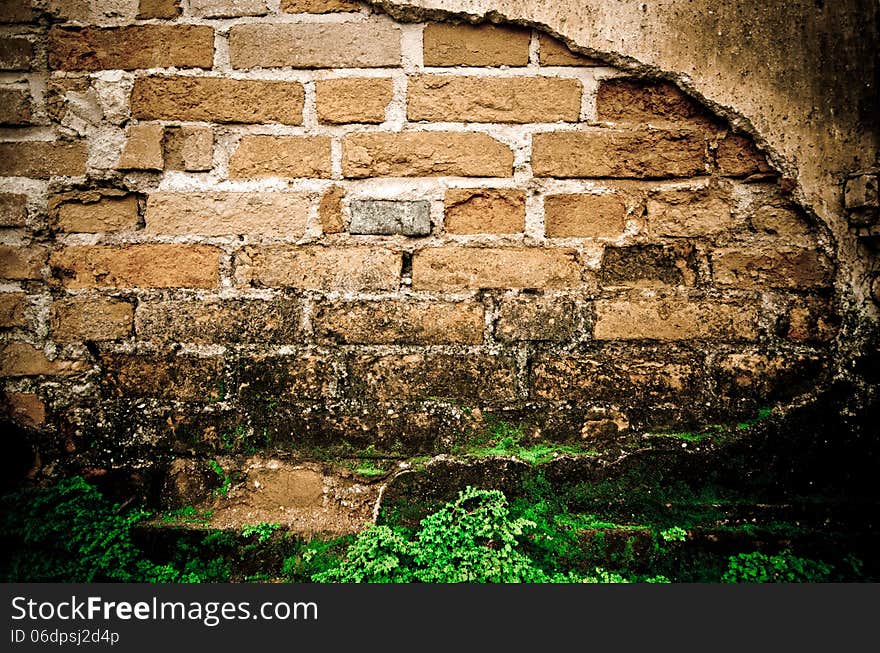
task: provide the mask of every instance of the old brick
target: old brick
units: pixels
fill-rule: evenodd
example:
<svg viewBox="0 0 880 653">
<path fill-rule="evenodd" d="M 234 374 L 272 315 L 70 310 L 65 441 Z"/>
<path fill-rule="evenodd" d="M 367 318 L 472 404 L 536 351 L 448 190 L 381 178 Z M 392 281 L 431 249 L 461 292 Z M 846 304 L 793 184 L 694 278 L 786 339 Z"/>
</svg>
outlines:
<svg viewBox="0 0 880 653">
<path fill-rule="evenodd" d="M 303 177 L 329 178 L 331 174 L 331 151 L 330 136 L 285 136 L 245 135 L 229 161 L 229 174 L 231 178 L 267 177 L 271 176 L 292 178 Z"/>
<path fill-rule="evenodd" d="M 0 39 L 0 70 L 9 71 L 25 71 L 31 69 L 34 54 L 33 45 L 30 41 L 25 38 L 19 37 L 4 37 Z"/>
<path fill-rule="evenodd" d="M 824 359 L 816 354 L 804 353 L 746 353 L 728 353 L 718 357 L 715 364 L 714 375 L 718 394 L 727 399 L 747 403 L 759 402 L 765 406 L 781 400 L 789 399 L 811 389 L 821 382 L 826 372 Z"/>
<path fill-rule="evenodd" d="M 275 246 L 261 249 L 252 248 L 247 251 L 250 264 L 246 274 L 248 280 L 255 285 L 273 287 L 292 287 L 314 290 L 362 291 L 371 290 L 396 290 L 399 285 L 402 261 L 400 253 L 373 247 L 332 247 L 310 246 L 299 247 L 285 246 Z"/>
<path fill-rule="evenodd" d="M 213 133 L 210 127 L 190 126 L 166 127 L 164 134 L 164 156 L 166 169 L 192 171 L 209 171 L 213 166 Z"/>
<path fill-rule="evenodd" d="M 515 360 L 506 357 L 481 355 L 408 354 L 410 355 L 364 356 L 354 357 L 349 366 L 350 382 L 356 393 L 373 397 L 379 401 L 434 398 L 477 399 L 484 401 L 510 401 L 516 399 Z"/>
<path fill-rule="evenodd" d="M 267 343 L 290 344 L 299 342 L 301 335 L 301 321 L 302 309 L 298 299 L 285 297 L 271 300 L 249 299 L 224 300 L 214 299 L 191 301 L 148 301 L 139 303 L 136 318 L 136 331 L 138 339 L 171 342 L 189 342 L 203 344 L 249 343 Z"/>
<path fill-rule="evenodd" d="M 740 226 L 742 221 L 734 217 L 729 189 L 710 187 L 699 189 L 681 189 L 657 191 L 651 194 L 647 203 L 647 226 L 651 235 L 680 237 L 699 236 L 731 231 Z"/>
<path fill-rule="evenodd" d="M 129 127 L 126 144 L 119 161 L 117 167 L 121 169 L 136 169 L 161 170 L 165 167 L 163 146 L 164 130 L 162 124 L 140 124 Z"/>
<path fill-rule="evenodd" d="M 772 172 L 765 155 L 759 151 L 750 137 L 736 134 L 729 134 L 718 143 L 716 154 L 716 161 L 722 175 L 732 177 L 744 177 L 757 174 L 766 174 Z"/>
<path fill-rule="evenodd" d="M 243 234 L 270 235 L 276 237 L 301 237 L 306 231 L 310 201 L 308 196 L 300 193 L 266 192 L 159 192 L 148 195 L 145 217 L 147 232 L 175 235 L 190 235 L 213 236 Z"/>
<path fill-rule="evenodd" d="M 85 174 L 88 151 L 86 144 L 81 142 L 22 141 L 20 142 L 0 143 L 0 176 L 16 176 L 46 179 L 52 176 L 77 176 Z"/>
<path fill-rule="evenodd" d="M 445 211 L 444 226 L 447 233 L 456 234 L 499 233 L 521 233 L 525 226 L 525 191 L 511 189 L 481 189 L 448 189 L 445 196 Z"/>
<path fill-rule="evenodd" d="M 110 298 L 78 296 L 59 300 L 53 302 L 50 321 L 52 338 L 57 342 L 106 341 L 128 338 L 132 333 L 133 307 L 129 302 Z"/>
<path fill-rule="evenodd" d="M 342 23 L 250 24 L 233 26 L 230 32 L 230 60 L 233 68 L 272 67 L 288 66 L 296 68 L 332 68 L 347 67 L 366 68 L 400 66 L 400 28 L 384 22 L 363 22 L 359 23 Z"/>
<path fill-rule="evenodd" d="M 785 337 L 790 340 L 797 342 L 825 343 L 833 340 L 837 333 L 840 322 L 840 318 L 836 313 L 830 300 L 819 298 L 795 298 L 788 313 Z"/>
<path fill-rule="evenodd" d="M 83 362 L 57 359 L 51 361 L 43 351 L 27 343 L 21 342 L 7 342 L 0 345 L 0 377 L 50 376 L 74 374 L 85 370 L 88 366 Z"/>
<path fill-rule="evenodd" d="M 661 124 L 666 123 L 685 123 L 700 127 L 712 127 L 715 122 L 706 109 L 685 95 L 673 84 L 666 82 L 651 82 L 616 78 L 602 81 L 597 92 L 596 105 L 598 119 L 602 121 Z"/>
<path fill-rule="evenodd" d="M 27 322 L 26 311 L 27 305 L 25 293 L 2 293 L 0 296 L 0 327 L 5 328 L 26 326 Z"/>
<path fill-rule="evenodd" d="M 91 71 L 106 69 L 116 69 L 129 70 L 168 67 L 188 68 L 192 67 L 211 68 L 213 64 L 214 48 L 214 32 L 212 27 L 191 25 L 141 25 L 109 28 L 74 28 L 54 27 L 49 31 L 48 43 L 49 67 L 54 70 Z"/>
<path fill-rule="evenodd" d="M 268 12 L 266 0 L 189 0 L 190 13 L 195 16 L 200 17 L 214 18 L 264 15 Z"/>
<path fill-rule="evenodd" d="M 0 5 L 0 23 L 25 23 L 33 21 L 32 0 L 5 0 Z"/>
<path fill-rule="evenodd" d="M 342 0 L 281 0 L 281 10 L 288 13 L 313 13 L 318 14 L 338 12 L 355 12 L 361 10 L 361 5 L 357 2 Z"/>
<path fill-rule="evenodd" d="M 497 321 L 495 327 L 495 336 L 500 340 L 508 342 L 525 341 L 569 341 L 575 339 L 580 319 L 580 312 L 574 301 L 565 297 L 526 294 L 520 296 L 504 299 L 499 308 Z"/>
<path fill-rule="evenodd" d="M 753 228 L 760 234 L 771 237 L 778 237 L 788 245 L 795 244 L 807 246 L 816 245 L 811 228 L 803 211 L 789 200 L 774 192 L 756 197 L 752 203 L 750 220 Z"/>
<path fill-rule="evenodd" d="M 600 61 L 572 52 L 564 43 L 546 34 L 539 34 L 539 57 L 540 65 L 545 66 L 597 66 L 604 65 Z"/>
<path fill-rule="evenodd" d="M 450 291 L 486 288 L 553 288 L 576 287 L 582 285 L 581 270 L 576 251 L 572 249 L 518 248 L 485 248 L 445 246 L 426 248 L 416 252 L 413 259 L 412 286 L 418 290 L 445 290 Z"/>
<path fill-rule="evenodd" d="M 687 242 L 681 242 L 670 245 L 638 245 L 622 247 L 607 247 L 603 254 L 599 277 L 602 285 L 609 286 L 646 287 L 663 286 L 694 285 L 697 273 L 697 265 L 693 245 Z"/>
<path fill-rule="evenodd" d="M 533 136 L 532 165 L 534 176 L 543 177 L 599 178 L 648 178 L 685 177 L 706 174 L 705 140 L 696 133 L 688 131 L 647 130 L 631 131 L 602 129 L 583 132 L 562 132 L 538 133 Z"/>
<path fill-rule="evenodd" d="M 180 13 L 179 0 L 139 0 L 137 19 L 172 19 L 177 17 Z"/>
<path fill-rule="evenodd" d="M 345 195 L 345 190 L 340 186 L 333 186 L 323 194 L 320 200 L 318 210 L 318 216 L 323 234 L 330 234 L 341 233 L 345 229 L 342 218 L 342 200 Z"/>
<path fill-rule="evenodd" d="M 5 392 L 1 402 L 6 415 L 15 423 L 32 428 L 38 428 L 44 425 L 46 417 L 46 407 L 38 395 L 31 393 Z"/>
<path fill-rule="evenodd" d="M 430 209 L 430 201 L 365 200 L 352 200 L 350 205 L 351 219 L 349 230 L 351 234 L 389 235 L 399 234 L 410 236 L 420 236 L 427 235 L 431 232 Z"/>
<path fill-rule="evenodd" d="M 94 90 L 91 85 L 89 77 L 63 77 L 49 76 L 45 97 L 47 115 L 53 120 L 61 122 L 68 116 L 77 116 L 84 113 L 86 121 L 94 122 L 93 117 L 97 103 Z M 102 116 L 98 115 L 94 117 L 99 121 Z"/>
<path fill-rule="evenodd" d="M 257 401 L 264 405 L 269 400 L 282 403 L 309 400 L 321 400 L 332 396 L 337 374 L 332 359 L 314 355 L 286 355 L 284 356 L 267 356 L 244 359 L 240 362 L 239 377 L 241 384 L 238 391 L 240 398 L 246 402 Z"/>
<path fill-rule="evenodd" d="M 582 87 L 578 80 L 541 77 L 487 77 L 465 76 L 424 75 L 409 78 L 407 114 L 410 121 L 443 121 L 520 123 L 565 121 L 577 122 L 580 112 Z"/>
<path fill-rule="evenodd" d="M 441 176 L 508 177 L 512 174 L 513 154 L 509 147 L 485 134 L 452 132 L 405 132 L 401 133 L 383 133 L 353 134 L 345 137 L 343 144 L 343 175 L 350 178 L 364 178 L 374 176 Z"/>
<path fill-rule="evenodd" d="M 53 252 L 50 258 L 50 265 L 57 283 L 71 289 L 95 287 L 179 287 L 208 288 L 217 287 L 219 280 L 219 264 L 220 250 L 214 247 L 201 245 L 163 244 L 143 244 L 122 246 L 70 246 Z"/>
<path fill-rule="evenodd" d="M 441 23 L 430 23 L 425 28 L 423 38 L 424 53 L 423 58 L 424 66 L 524 66 L 528 64 L 531 34 L 529 30 L 510 26 L 482 25 L 457 25 Z"/>
<path fill-rule="evenodd" d="M 378 301 L 354 301 L 319 305 L 312 320 L 317 336 L 325 343 L 368 344 L 481 344 L 485 312 L 481 304 L 465 303 L 383 300 Z"/>
<path fill-rule="evenodd" d="M 30 95 L 27 89 L 12 87 L 0 87 L 0 125 L 25 125 L 30 123 L 32 114 L 31 111 L 31 100 Z"/>
<path fill-rule="evenodd" d="M 199 357 L 190 355 L 168 356 L 125 354 L 106 354 L 101 357 L 102 379 L 105 390 L 112 395 L 124 397 L 154 397 L 184 401 L 210 401 L 222 398 L 224 385 L 223 376 L 223 359 L 218 357 Z"/>
<path fill-rule="evenodd" d="M 550 238 L 577 237 L 602 238 L 619 238 L 624 231 L 627 213 L 627 206 L 624 198 L 615 192 L 610 194 L 571 194 L 546 196 L 544 200 L 545 224 L 545 235 Z"/>
<path fill-rule="evenodd" d="M 348 78 L 321 80 L 316 81 L 316 103 L 319 122 L 332 124 L 353 123 L 384 123 L 386 109 L 393 97 L 392 79 L 387 78 Z"/>
<path fill-rule="evenodd" d="M 594 327 L 594 339 L 599 340 L 687 340 L 692 339 L 736 341 L 740 340 L 751 341 L 758 337 L 757 324 L 760 308 L 756 303 L 741 301 L 735 303 L 696 299 L 692 300 L 683 295 L 660 295 L 646 294 L 595 302 L 596 320 Z"/>
<path fill-rule="evenodd" d="M 716 285 L 746 288 L 762 288 L 767 287 L 790 288 L 814 288 L 828 285 L 829 279 L 827 265 L 816 251 L 789 248 L 772 250 L 724 248 L 714 251 L 711 256 L 713 273 Z"/>
<path fill-rule="evenodd" d="M 8 193 L 0 193 L 0 227 L 22 227 L 26 225 L 27 215 L 27 196 L 22 194 Z"/>
<path fill-rule="evenodd" d="M 301 124 L 304 99 L 304 90 L 300 83 L 288 81 L 256 80 L 242 80 L 210 77 L 168 76 L 164 77 L 144 77 L 136 79 L 131 97 L 131 111 L 135 118 L 146 120 L 182 120 L 227 123 L 279 123 L 295 125 Z"/>
<path fill-rule="evenodd" d="M 47 253 L 45 248 L 36 246 L 23 247 L 0 245 L 0 278 L 5 279 L 24 280 L 41 278 L 41 269 L 46 260 Z"/>
<path fill-rule="evenodd" d="M 96 193 L 97 197 L 83 197 L 81 201 L 62 201 L 58 204 L 50 200 L 50 214 L 54 228 L 61 231 L 91 233 L 109 232 L 138 227 L 138 205 L 136 196 L 106 197 Z"/>
</svg>

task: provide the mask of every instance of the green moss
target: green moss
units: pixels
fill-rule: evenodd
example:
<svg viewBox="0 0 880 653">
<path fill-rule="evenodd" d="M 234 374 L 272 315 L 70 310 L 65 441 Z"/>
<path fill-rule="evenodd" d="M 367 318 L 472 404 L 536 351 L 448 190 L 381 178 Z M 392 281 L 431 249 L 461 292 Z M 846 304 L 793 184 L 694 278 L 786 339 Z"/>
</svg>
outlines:
<svg viewBox="0 0 880 653">
<path fill-rule="evenodd" d="M 575 445 L 543 442 L 532 444 L 527 443 L 523 425 L 512 425 L 502 421 L 491 424 L 486 430 L 471 435 L 454 449 L 454 454 L 474 458 L 482 458 L 496 456 L 512 457 L 531 464 L 543 464 L 563 455 L 580 456 L 597 455 L 596 451 Z"/>
</svg>

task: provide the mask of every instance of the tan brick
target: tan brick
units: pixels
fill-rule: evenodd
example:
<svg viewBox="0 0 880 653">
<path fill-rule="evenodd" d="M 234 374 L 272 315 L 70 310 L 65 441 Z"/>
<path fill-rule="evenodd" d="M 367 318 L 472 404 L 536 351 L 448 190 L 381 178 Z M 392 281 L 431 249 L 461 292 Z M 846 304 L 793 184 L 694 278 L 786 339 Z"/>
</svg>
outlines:
<svg viewBox="0 0 880 653">
<path fill-rule="evenodd" d="M 388 78 L 350 78 L 321 80 L 316 81 L 316 99 L 319 122 L 332 124 L 355 123 L 382 123 L 385 119 L 385 111 L 393 97 L 392 80 Z"/>
<path fill-rule="evenodd" d="M 742 301 L 731 303 L 697 299 L 693 300 L 681 295 L 639 295 L 614 299 L 595 301 L 596 314 L 593 337 L 597 340 L 692 340 L 754 341 L 758 336 L 757 324 L 761 307 L 756 302 Z"/>
<path fill-rule="evenodd" d="M 234 300 L 204 299 L 193 301 L 140 301 L 136 316 L 137 339 L 167 342 L 189 342 L 203 344 L 260 343 L 294 344 L 301 340 L 301 322 L 302 310 L 300 301 L 295 298 L 286 297 L 281 299 L 265 300 L 238 299 Z"/>
<path fill-rule="evenodd" d="M 319 203 L 318 212 L 318 216 L 323 234 L 334 234 L 343 232 L 345 229 L 342 218 L 342 200 L 345 196 L 345 189 L 339 186 L 333 186 L 326 192 L 322 196 Z"/>
<path fill-rule="evenodd" d="M 189 0 L 190 12 L 193 16 L 215 18 L 249 16 L 260 16 L 268 13 L 266 0 Z"/>
<path fill-rule="evenodd" d="M 0 70 L 9 71 L 25 71 L 31 69 L 34 54 L 33 45 L 30 41 L 25 38 L 19 37 L 4 37 L 0 39 Z"/>
<path fill-rule="evenodd" d="M 66 232 L 99 233 L 135 228 L 138 224 L 138 205 L 136 196 L 106 197 L 96 193 L 92 196 L 87 195 L 79 201 L 61 201 L 57 204 L 50 199 L 50 212 L 53 228 Z"/>
<path fill-rule="evenodd" d="M 172 356 L 135 355 L 129 354 L 107 354 L 101 357 L 102 379 L 104 386 L 111 395 L 126 397 L 155 397 L 186 401 L 212 401 L 222 398 L 223 378 L 223 360 L 218 357 L 200 357 L 188 355 Z"/>
<path fill-rule="evenodd" d="M 1 402 L 5 413 L 14 423 L 31 428 L 39 428 L 44 425 L 46 417 L 46 407 L 38 395 L 31 393 L 5 392 Z"/>
<path fill-rule="evenodd" d="M 578 80 L 541 77 L 492 77 L 425 75 L 411 77 L 408 83 L 408 119 L 412 121 L 442 121 L 522 123 L 567 121 L 576 122 L 580 114 L 582 86 Z"/>
<path fill-rule="evenodd" d="M 682 189 L 659 191 L 651 194 L 647 203 L 647 226 L 650 233 L 656 236 L 699 236 L 731 231 L 742 226 L 742 220 L 733 216 L 732 209 L 732 201 L 729 189 L 712 187 L 699 189 Z"/>
<path fill-rule="evenodd" d="M 447 233 L 458 234 L 499 233 L 521 233 L 525 226 L 525 191 L 510 189 L 448 189 L 445 196 L 445 212 L 444 227 Z"/>
<path fill-rule="evenodd" d="M 547 196 L 544 200 L 545 224 L 545 235 L 550 238 L 576 237 L 597 238 L 619 238 L 624 231 L 627 213 L 627 205 L 625 199 L 619 194 L 568 194 Z"/>
<path fill-rule="evenodd" d="M 287 403 L 308 400 L 321 400 L 333 396 L 338 374 L 332 358 L 315 355 L 288 354 L 280 356 L 267 355 L 241 359 L 239 377 L 241 381 L 238 390 L 239 399 L 247 403 L 255 402 L 264 407 L 270 397 L 272 401 Z"/>
<path fill-rule="evenodd" d="M 399 285 L 402 261 L 401 254 L 387 250 L 369 247 L 275 246 L 261 249 L 250 248 L 246 254 L 250 264 L 246 274 L 247 280 L 255 285 L 271 287 L 292 287 L 311 290 L 341 291 L 396 290 Z"/>
<path fill-rule="evenodd" d="M 245 135 L 229 160 L 229 178 L 281 177 L 292 178 L 304 177 L 327 178 L 331 177 L 331 138 L 326 136 L 287 136 Z"/>
<path fill-rule="evenodd" d="M 349 365 L 349 380 L 355 392 L 369 396 L 381 401 L 415 399 L 478 399 L 484 401 L 510 401 L 516 399 L 515 361 L 511 358 L 498 356 L 478 355 L 408 354 L 409 355 L 362 356 L 354 358 Z"/>
<path fill-rule="evenodd" d="M 421 249 L 413 257 L 412 287 L 418 290 L 454 291 L 468 289 L 493 288 L 555 288 L 576 287 L 582 285 L 581 270 L 576 251 L 572 249 L 518 248 L 483 248 L 446 246 Z"/>
<path fill-rule="evenodd" d="M 120 169 L 132 169 L 163 170 L 165 165 L 163 148 L 164 129 L 161 124 L 140 124 L 129 127 L 126 144 L 117 166 Z"/>
<path fill-rule="evenodd" d="M 13 87 L 0 87 L 0 125 L 25 125 L 30 123 L 32 115 L 31 110 L 31 100 L 29 91 L 25 89 Z"/>
<path fill-rule="evenodd" d="M 241 80 L 209 77 L 168 76 L 164 77 L 145 77 L 136 79 L 131 97 L 131 110 L 135 118 L 147 120 L 182 120 L 227 123 L 279 123 L 295 125 L 301 124 L 305 90 L 299 82 L 262 80 Z"/>
<path fill-rule="evenodd" d="M 705 141 L 699 134 L 688 131 L 641 130 L 632 132 L 619 130 L 602 129 L 585 132 L 564 132 L 538 133 L 533 136 L 532 163 L 533 173 L 539 177 L 595 178 L 650 178 L 685 177 L 706 174 Z"/>
<path fill-rule="evenodd" d="M 725 248 L 716 250 L 711 256 L 714 279 L 717 285 L 750 288 L 776 287 L 781 288 L 811 288 L 828 286 L 830 280 L 826 262 L 815 251 L 800 249 L 787 249 L 769 250 Z"/>
<path fill-rule="evenodd" d="M 442 23 L 430 23 L 425 28 L 423 38 L 423 60 L 425 66 L 524 66 L 528 64 L 531 33 L 526 29 L 508 26 L 484 25 L 457 25 Z"/>
<path fill-rule="evenodd" d="M 164 244 L 144 244 L 121 246 L 71 246 L 52 252 L 50 263 L 55 278 L 60 285 L 73 289 L 96 287 L 176 287 L 213 288 L 218 286 L 220 250 L 214 247 L 201 245 Z"/>
<path fill-rule="evenodd" d="M 378 301 L 356 301 L 319 305 L 312 319 L 316 335 L 325 343 L 363 344 L 480 344 L 483 338 L 484 312 L 482 305 L 474 303 L 427 302 L 419 301 L 382 300 Z"/>
<path fill-rule="evenodd" d="M 32 0 L 5 0 L 0 5 L 0 23 L 26 23 L 33 20 L 32 4 Z"/>
<path fill-rule="evenodd" d="M 540 65 L 545 66 L 602 66 L 602 62 L 573 52 L 562 42 L 546 34 L 539 34 L 539 57 Z"/>
<path fill-rule="evenodd" d="M 288 13 L 311 13 L 320 14 L 338 12 L 352 12 L 359 11 L 361 7 L 360 3 L 345 0 L 281 0 L 281 10 Z"/>
<path fill-rule="evenodd" d="M 161 19 L 165 18 L 172 19 L 177 17 L 180 13 L 179 0 L 139 0 L 139 6 L 137 18 L 142 19 Z"/>
<path fill-rule="evenodd" d="M 0 327 L 6 328 L 27 326 L 26 310 L 27 306 L 26 297 L 25 293 L 2 293 L 0 296 Z"/>
<path fill-rule="evenodd" d="M 599 275 L 601 283 L 607 287 L 695 286 L 699 269 L 695 248 L 691 241 L 678 241 L 667 245 L 644 244 L 619 247 L 606 247 L 603 253 Z"/>
<path fill-rule="evenodd" d="M 752 227 L 760 234 L 773 238 L 777 237 L 788 244 L 795 244 L 809 246 L 815 246 L 814 236 L 811 227 L 803 210 L 786 198 L 779 196 L 777 192 L 772 192 L 766 195 L 758 197 L 752 202 L 750 220 Z"/>
<path fill-rule="evenodd" d="M 88 367 L 85 363 L 58 359 L 50 360 L 43 351 L 27 343 L 21 342 L 7 342 L 0 345 L 0 377 L 11 377 L 68 375 L 83 371 Z"/>
<path fill-rule="evenodd" d="M 224 235 L 248 234 L 300 238 L 306 231 L 310 201 L 307 195 L 299 193 L 269 192 L 159 192 L 148 195 L 145 217 L 147 233 L 177 235 L 219 236 Z"/>
<path fill-rule="evenodd" d="M 352 178 L 364 178 L 374 176 L 441 176 L 508 177 L 512 175 L 513 163 L 513 154 L 509 147 L 485 134 L 450 132 L 405 132 L 399 133 L 350 134 L 343 141 L 343 175 Z"/>
<path fill-rule="evenodd" d="M 110 298 L 79 296 L 54 301 L 52 305 L 50 322 L 52 339 L 57 342 L 108 341 L 128 338 L 132 334 L 133 316 L 133 306 L 125 301 Z"/>
<path fill-rule="evenodd" d="M 233 26 L 230 31 L 230 60 L 233 68 L 271 67 L 318 68 L 337 68 L 350 67 L 363 68 L 399 66 L 401 57 L 399 28 L 388 23 L 371 21 L 359 23 L 340 23 L 250 24 Z"/>
<path fill-rule="evenodd" d="M 47 44 L 50 70 L 93 71 L 105 69 L 116 69 L 129 70 L 167 67 L 190 68 L 211 68 L 213 64 L 214 48 L 214 32 L 212 27 L 189 25 L 141 25 L 111 28 L 100 28 L 88 27 L 81 29 L 54 27 L 50 30 Z"/>
<path fill-rule="evenodd" d="M 500 305 L 495 330 L 496 339 L 508 342 L 527 341 L 572 341 L 576 336 L 580 319 L 580 311 L 574 301 L 566 297 L 525 294 L 511 298 L 505 298 Z"/>
<path fill-rule="evenodd" d="M 788 313 L 787 330 L 785 336 L 788 340 L 799 342 L 828 343 L 835 338 L 840 324 L 840 318 L 836 313 L 830 300 L 819 298 L 795 298 Z"/>
<path fill-rule="evenodd" d="M 60 122 L 68 116 L 75 116 L 83 110 L 79 107 L 86 105 L 87 119 L 91 121 L 99 120 L 101 116 L 96 114 L 98 110 L 95 92 L 91 86 L 89 77 L 57 77 L 53 75 L 48 80 L 45 96 L 46 112 L 51 119 Z"/>
<path fill-rule="evenodd" d="M 46 260 L 47 252 L 45 248 L 37 246 L 21 247 L 0 245 L 0 278 L 17 280 L 40 279 L 41 275 L 40 271 Z"/>
<path fill-rule="evenodd" d="M 681 123 L 696 127 L 711 128 L 717 126 L 715 120 L 705 108 L 687 96 L 673 84 L 666 82 L 656 82 L 621 78 L 602 80 L 597 92 L 596 103 L 597 116 L 600 121 L 607 121 L 627 123 L 654 124 Z"/>
<path fill-rule="evenodd" d="M 717 144 L 716 161 L 722 175 L 733 177 L 745 177 L 750 175 L 767 174 L 773 172 L 764 154 L 759 151 L 750 137 L 742 135 L 729 134 Z"/>
<path fill-rule="evenodd" d="M 22 227 L 26 225 L 27 215 L 27 196 L 22 194 L 8 193 L 0 193 L 0 227 Z"/>
<path fill-rule="evenodd" d="M 0 176 L 16 176 L 46 179 L 52 176 L 79 176 L 85 174 L 88 151 L 86 144 L 82 142 L 22 141 L 19 142 L 0 143 Z"/>
<path fill-rule="evenodd" d="M 210 171 L 213 166 L 213 133 L 210 127 L 190 126 L 166 127 L 164 139 L 164 155 L 166 169 L 192 171 Z"/>
</svg>

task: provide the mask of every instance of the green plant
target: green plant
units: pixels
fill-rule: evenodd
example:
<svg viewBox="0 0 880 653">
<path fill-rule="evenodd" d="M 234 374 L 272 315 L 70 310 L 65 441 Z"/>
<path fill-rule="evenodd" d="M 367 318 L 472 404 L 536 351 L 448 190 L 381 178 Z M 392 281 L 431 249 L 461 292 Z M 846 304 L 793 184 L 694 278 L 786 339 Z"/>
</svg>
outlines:
<svg viewBox="0 0 880 653">
<path fill-rule="evenodd" d="M 561 455 L 595 455 L 596 451 L 584 449 L 578 446 L 556 443 L 548 443 L 544 442 L 531 444 L 524 443 L 526 436 L 522 425 L 512 425 L 499 420 L 483 432 L 473 435 L 462 445 L 457 448 L 457 453 L 478 458 L 493 456 L 503 456 L 514 457 L 531 464 L 540 464 L 548 462 Z"/>
<path fill-rule="evenodd" d="M 760 552 L 742 553 L 729 558 L 727 570 L 722 577 L 722 582 L 729 583 L 791 583 L 828 582 L 831 578 L 833 567 L 823 562 L 796 556 L 788 549 L 772 556 Z"/>
<path fill-rule="evenodd" d="M 688 534 L 686 529 L 678 526 L 674 526 L 660 531 L 660 538 L 665 542 L 683 542 L 687 540 Z"/>
<path fill-rule="evenodd" d="M 164 513 L 161 518 L 164 523 L 175 523 L 204 524 L 208 523 L 213 515 L 213 510 L 208 510 L 200 511 L 191 505 L 190 505 Z"/>
<path fill-rule="evenodd" d="M 230 476 L 217 461 L 212 459 L 208 461 L 208 465 L 221 481 L 221 485 L 212 492 L 215 497 L 221 496 L 226 497 L 231 486 L 231 480 Z"/>
<path fill-rule="evenodd" d="M 262 522 L 252 525 L 246 525 L 242 528 L 241 535 L 246 538 L 256 534 L 256 538 L 259 543 L 263 543 L 269 540 L 274 532 L 281 527 L 281 523 L 275 523 Z"/>
</svg>

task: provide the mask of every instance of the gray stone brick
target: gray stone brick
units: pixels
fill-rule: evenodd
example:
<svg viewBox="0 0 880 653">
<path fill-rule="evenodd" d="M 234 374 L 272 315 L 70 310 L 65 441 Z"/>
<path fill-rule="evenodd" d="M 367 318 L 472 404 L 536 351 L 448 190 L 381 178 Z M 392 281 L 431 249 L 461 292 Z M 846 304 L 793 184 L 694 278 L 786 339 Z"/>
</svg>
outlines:
<svg viewBox="0 0 880 653">
<path fill-rule="evenodd" d="M 427 235 L 431 232 L 430 215 L 430 205 L 428 201 L 361 200 L 352 200 L 351 205 L 351 216 L 350 233 L 355 234 L 384 235 L 400 234 L 410 236 L 420 236 Z"/>
</svg>

